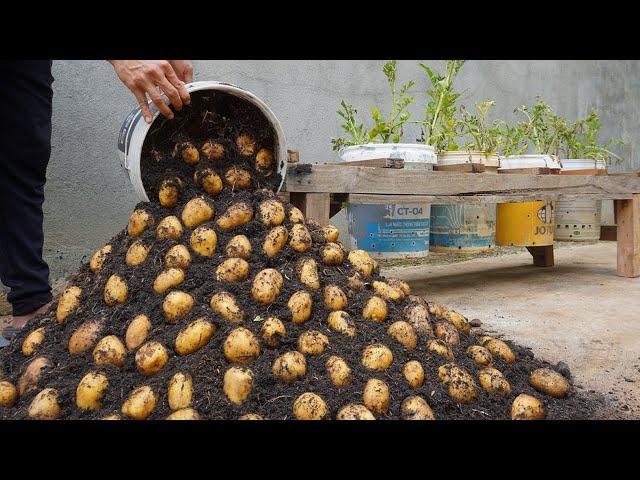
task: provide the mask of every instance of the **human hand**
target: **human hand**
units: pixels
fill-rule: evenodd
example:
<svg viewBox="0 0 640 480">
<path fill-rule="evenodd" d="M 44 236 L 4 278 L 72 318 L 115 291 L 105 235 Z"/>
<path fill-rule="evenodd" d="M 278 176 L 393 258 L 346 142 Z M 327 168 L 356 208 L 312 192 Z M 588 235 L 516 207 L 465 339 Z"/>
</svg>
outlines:
<svg viewBox="0 0 640 480">
<path fill-rule="evenodd" d="M 146 60 L 110 60 L 119 78 L 132 92 L 135 96 L 141 109 L 144 118 L 147 123 L 151 123 L 153 119 L 148 103 L 147 96 L 152 100 L 162 114 L 169 119 L 174 119 L 174 114 L 163 99 L 160 92 L 165 94 L 175 109 L 181 111 L 183 104 L 190 105 L 190 97 L 185 87 L 185 83 L 189 83 L 192 79 L 192 66 L 188 61 Z M 179 68 L 179 73 L 174 68 Z"/>
</svg>

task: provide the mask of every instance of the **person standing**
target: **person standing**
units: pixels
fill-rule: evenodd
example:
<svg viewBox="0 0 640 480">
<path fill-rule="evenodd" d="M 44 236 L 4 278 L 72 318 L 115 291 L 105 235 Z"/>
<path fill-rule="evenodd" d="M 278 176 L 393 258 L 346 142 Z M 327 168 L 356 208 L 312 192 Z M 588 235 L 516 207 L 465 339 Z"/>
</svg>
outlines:
<svg viewBox="0 0 640 480">
<path fill-rule="evenodd" d="M 52 302 L 48 265 L 43 258 L 43 215 L 44 189 L 51 148 L 53 81 L 51 60 L 14 60 L 0 62 L 0 281 L 11 290 L 6 298 L 12 306 L 13 318 L 0 339 L 0 347 L 7 346 L 8 340 L 19 331 L 29 319 L 46 310 Z M 190 62 L 183 60 L 109 60 L 120 80 L 134 95 L 146 121 L 151 124 L 152 118 L 149 102 L 153 102 L 164 116 L 172 120 L 174 113 L 160 94 L 165 93 L 171 106 L 178 111 L 190 103 L 190 97 L 184 85 L 193 81 L 193 68 Z"/>
</svg>

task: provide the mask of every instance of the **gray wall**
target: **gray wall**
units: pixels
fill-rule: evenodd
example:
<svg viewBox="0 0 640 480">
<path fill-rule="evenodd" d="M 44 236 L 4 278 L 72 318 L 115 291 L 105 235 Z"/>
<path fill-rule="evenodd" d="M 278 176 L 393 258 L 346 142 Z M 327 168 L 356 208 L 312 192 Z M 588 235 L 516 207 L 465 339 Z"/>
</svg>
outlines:
<svg viewBox="0 0 640 480">
<path fill-rule="evenodd" d="M 122 119 L 136 105 L 133 97 L 118 80 L 110 65 L 102 61 L 55 61 L 54 65 L 55 89 L 52 157 L 49 165 L 45 207 L 46 258 L 51 266 L 53 279 L 73 273 L 82 257 L 90 254 L 125 226 L 130 212 L 137 201 L 116 156 L 115 141 Z M 301 151 L 301 161 L 320 162 L 335 160 L 337 156 L 331 151 L 330 138 L 340 133 L 339 122 L 335 112 L 342 98 L 349 101 L 365 114 L 374 101 L 386 108 L 386 84 L 380 69 L 383 61 L 195 61 L 195 78 L 226 81 L 249 89 L 268 103 L 282 122 L 290 148 Z M 591 106 L 600 109 L 606 136 L 621 136 L 632 145 L 627 168 L 640 168 L 635 152 L 640 147 L 636 135 L 640 121 L 640 62 L 596 61 L 469 61 L 462 70 L 458 85 L 464 92 L 463 100 L 470 103 L 488 98 L 497 100 L 496 114 L 510 117 L 515 106 L 530 102 L 539 93 L 561 113 L 571 118 L 585 114 Z M 413 110 L 416 119 L 420 117 L 425 83 L 422 71 L 414 61 L 400 61 L 399 80 L 417 79 L 417 104 Z M 418 135 L 417 129 L 410 129 L 406 137 L 409 142 Z M 442 62 L 428 62 L 441 67 Z"/>
</svg>

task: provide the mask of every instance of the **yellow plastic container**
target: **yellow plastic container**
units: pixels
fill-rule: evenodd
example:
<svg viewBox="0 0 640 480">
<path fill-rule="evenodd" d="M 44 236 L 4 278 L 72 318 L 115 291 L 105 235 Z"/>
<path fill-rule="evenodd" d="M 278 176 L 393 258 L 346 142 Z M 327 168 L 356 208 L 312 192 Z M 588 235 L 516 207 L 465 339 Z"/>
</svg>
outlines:
<svg viewBox="0 0 640 480">
<path fill-rule="evenodd" d="M 496 216 L 496 244 L 511 246 L 544 246 L 553 244 L 555 223 L 555 201 L 537 201 L 533 202 L 502 203 L 497 205 Z"/>
</svg>

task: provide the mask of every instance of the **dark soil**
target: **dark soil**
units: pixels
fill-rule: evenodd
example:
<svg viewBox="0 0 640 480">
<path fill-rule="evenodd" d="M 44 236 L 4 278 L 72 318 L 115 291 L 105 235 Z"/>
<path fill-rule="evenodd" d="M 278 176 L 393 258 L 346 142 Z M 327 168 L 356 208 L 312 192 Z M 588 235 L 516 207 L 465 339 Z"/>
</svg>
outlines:
<svg viewBox="0 0 640 480">
<path fill-rule="evenodd" d="M 367 379 L 380 378 L 390 387 L 391 399 L 388 415 L 375 415 L 380 419 L 400 419 L 400 405 L 407 396 L 419 394 L 426 399 L 438 419 L 509 419 L 512 400 L 522 392 L 543 399 L 550 419 L 595 419 L 604 408 L 601 400 L 573 389 L 566 399 L 556 399 L 535 391 L 528 383 L 529 374 L 535 368 L 552 366 L 536 358 L 524 347 L 508 342 L 518 359 L 513 365 L 497 359 L 494 366 L 503 372 L 512 389 L 510 396 L 500 398 L 477 387 L 477 400 L 469 405 L 459 404 L 448 395 L 446 386 L 438 380 L 437 369 L 447 361 L 425 350 L 426 338 L 421 338 L 415 351 L 408 351 L 386 333 L 392 321 L 401 320 L 406 300 L 397 305 L 387 301 L 390 315 L 385 323 L 378 323 L 363 319 L 361 313 L 365 302 L 373 294 L 369 283 L 362 292 L 349 291 L 345 278 L 355 273 L 348 261 L 337 267 L 323 266 L 319 251 L 325 241 L 313 225 L 313 248 L 305 254 L 299 254 L 287 246 L 273 258 L 265 257 L 261 245 L 268 229 L 255 219 L 231 232 L 218 232 L 218 248 L 214 257 L 200 257 L 192 251 L 192 264 L 186 272 L 185 281 L 175 289 L 191 293 L 196 301 L 191 313 L 174 325 L 166 323 L 162 309 L 163 296 L 152 290 L 153 279 L 162 271 L 165 252 L 178 242 L 156 239 L 154 227 L 149 229 L 140 237 L 132 238 L 123 230 L 109 242 L 113 249 L 101 272 L 93 274 L 86 263 L 68 282 L 84 289 L 79 308 L 59 325 L 55 323 L 56 300 L 51 311 L 33 319 L 0 355 L 0 368 L 5 379 L 15 383 L 31 360 L 21 353 L 22 342 L 28 333 L 40 326 L 45 327 L 45 341 L 35 356 L 47 357 L 54 365 L 44 373 L 37 388 L 25 394 L 12 409 L 0 409 L 1 419 L 25 419 L 30 401 L 42 388 L 51 387 L 58 391 L 64 419 L 95 419 L 119 412 L 123 403 L 133 389 L 148 384 L 160 397 L 151 419 L 162 419 L 171 413 L 166 399 L 169 380 L 177 371 L 192 374 L 194 386 L 193 406 L 205 419 L 234 419 L 245 413 L 257 413 L 268 419 L 291 419 L 294 400 L 303 392 L 315 392 L 326 401 L 330 411 L 327 418 L 334 418 L 340 408 L 349 403 L 363 403 L 362 392 Z M 222 174 L 226 167 L 240 163 L 253 173 L 255 191 L 238 191 L 227 188 L 211 201 L 215 206 L 215 219 L 231 203 L 240 199 L 252 204 L 256 211 L 259 202 L 275 194 L 258 188 L 275 186 L 280 182 L 276 174 L 266 177 L 255 171 L 251 160 L 239 155 L 234 141 L 239 133 L 252 135 L 262 147 L 273 149 L 273 134 L 260 112 L 226 96 L 194 96 L 192 108 L 177 113 L 175 121 L 155 125 L 145 147 L 142 168 L 145 186 L 153 203 L 137 205 L 153 214 L 156 224 L 167 215 L 179 215 L 185 203 L 196 195 L 205 194 L 192 184 L 193 169 L 172 154 L 175 143 L 190 140 L 198 147 L 209 137 L 224 144 L 229 155 L 223 161 L 210 165 Z M 75 407 L 75 388 L 86 373 L 95 369 L 90 348 L 85 354 L 71 355 L 67 349 L 69 338 L 79 325 L 90 320 L 99 320 L 103 326 L 100 336 L 115 335 L 123 340 L 129 323 L 137 314 L 146 314 L 154 324 L 146 340 L 155 340 L 167 346 L 170 357 L 164 368 L 155 375 L 146 378 L 137 371 L 134 352 L 129 352 L 123 368 L 110 366 L 98 368 L 109 377 L 109 385 L 99 411 L 82 411 Z M 239 407 L 228 401 L 222 390 L 222 378 L 229 365 L 222 352 L 222 345 L 229 332 L 240 325 L 229 323 L 209 308 L 211 296 L 220 291 L 231 291 L 245 312 L 245 321 L 241 324 L 259 336 L 263 321 L 271 315 L 282 319 L 286 327 L 286 336 L 278 349 L 269 349 L 261 341 L 262 353 L 249 367 L 254 372 L 254 385 L 248 400 Z M 328 329 L 326 321 L 329 311 L 323 304 L 321 291 L 313 292 L 313 317 L 300 326 L 291 322 L 287 302 L 293 292 L 308 289 L 300 283 L 296 271 L 296 263 L 304 256 L 316 258 L 323 286 L 334 283 L 350 294 L 348 312 L 356 322 L 356 336 L 351 338 Z M 330 344 L 323 354 L 316 357 L 307 355 L 307 372 L 304 378 L 289 385 L 280 383 L 270 371 L 277 355 L 297 348 L 297 337 L 306 330 L 321 330 L 329 339 Z M 224 247 L 230 238 L 242 233 L 251 240 L 250 275 L 246 281 L 235 283 L 215 281 L 215 267 L 225 259 Z M 191 355 L 179 356 L 173 350 L 175 338 L 184 326 L 199 317 L 206 317 L 219 327 L 207 345 Z M 250 295 L 253 276 L 268 266 L 279 270 L 286 280 L 276 301 L 268 307 L 257 304 Z M 363 350 L 372 343 L 383 343 L 393 350 L 394 362 L 385 372 L 369 372 L 360 362 Z M 160 181 L 172 175 L 180 175 L 186 182 L 178 206 L 167 209 L 155 202 Z M 352 369 L 353 383 L 341 389 L 333 385 L 326 369 L 326 361 L 331 354 L 341 356 Z M 128 285 L 129 297 L 123 305 L 108 307 L 103 300 L 103 289 L 108 278 L 116 272 Z M 465 354 L 466 346 L 479 343 L 477 337 L 460 333 L 461 344 L 454 346 L 455 362 L 476 377 L 480 368 Z M 401 373 L 403 365 L 414 358 L 423 365 L 427 379 L 420 388 L 411 389 Z M 124 259 L 127 249 L 136 239 L 151 247 L 146 261 L 138 267 L 126 266 Z M 186 246 L 192 230 L 185 228 L 183 242 Z"/>
</svg>

